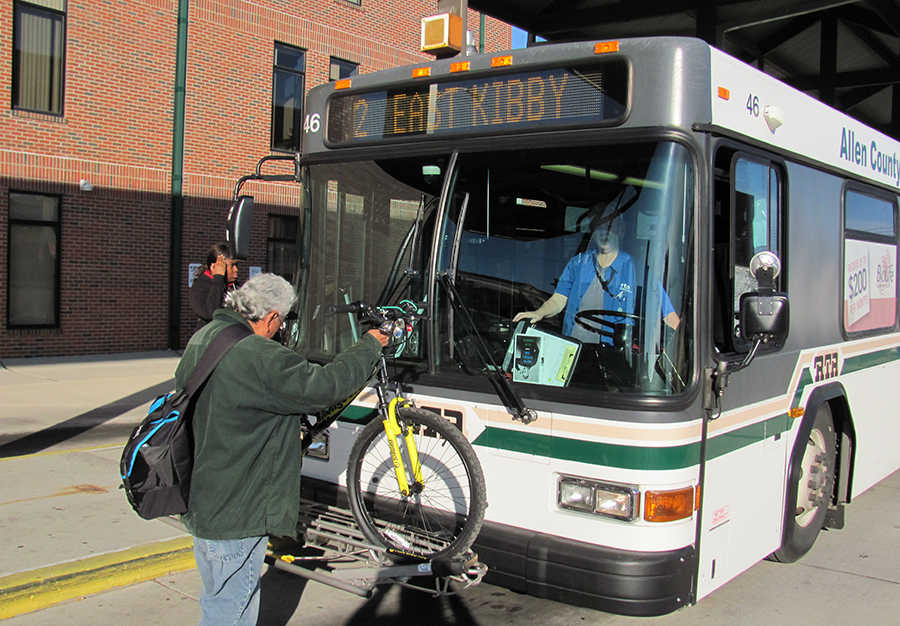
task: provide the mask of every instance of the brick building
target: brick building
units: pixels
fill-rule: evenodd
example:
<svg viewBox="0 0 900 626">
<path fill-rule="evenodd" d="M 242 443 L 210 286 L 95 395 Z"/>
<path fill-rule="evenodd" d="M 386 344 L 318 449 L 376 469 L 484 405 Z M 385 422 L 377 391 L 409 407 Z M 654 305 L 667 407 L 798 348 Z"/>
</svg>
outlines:
<svg viewBox="0 0 900 626">
<path fill-rule="evenodd" d="M 225 219 L 237 178 L 253 171 L 260 156 L 290 153 L 298 144 L 304 90 L 333 78 L 431 59 L 418 51 L 421 17 L 436 13 L 437 0 L 108 0 L 4 0 L 0 26 L 0 86 L 5 104 L 0 120 L 0 358 L 134 352 L 184 346 L 193 329 L 195 319 L 188 306 L 189 264 L 202 262 L 208 247 L 223 238 Z M 272 272 L 291 263 L 279 254 L 279 239 L 290 239 L 301 193 L 297 184 L 248 183 L 243 189 L 257 198 L 250 260 L 241 264 L 239 280 L 246 280 L 250 265 Z M 487 17 L 483 47 L 487 53 L 510 47 L 510 26 Z M 175 112 L 176 60 L 179 50 L 186 51 L 183 136 Z M 172 232 L 173 190 L 180 185 L 183 210 L 181 236 Z M 187 44 L 178 47 L 179 7 L 187 11 Z M 170 272 L 180 285 L 174 294 L 181 304 L 170 320 Z M 478 32 L 480 15 L 470 10 L 469 28 Z M 169 259 L 180 260 L 172 272 Z M 277 161 L 267 171 L 279 172 Z"/>
</svg>

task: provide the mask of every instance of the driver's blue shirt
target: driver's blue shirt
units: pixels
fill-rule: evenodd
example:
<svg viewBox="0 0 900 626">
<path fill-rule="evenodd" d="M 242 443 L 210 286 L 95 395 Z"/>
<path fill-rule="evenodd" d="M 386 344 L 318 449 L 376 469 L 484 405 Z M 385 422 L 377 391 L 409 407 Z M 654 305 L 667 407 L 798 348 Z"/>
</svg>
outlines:
<svg viewBox="0 0 900 626">
<path fill-rule="evenodd" d="M 569 261 L 558 282 L 555 292 L 567 298 L 562 327 L 562 333 L 571 337 L 575 323 L 575 315 L 581 308 L 581 303 L 593 281 L 598 280 L 599 267 L 596 261 L 596 251 L 589 250 L 574 257 Z M 602 310 L 619 311 L 631 314 L 635 314 L 635 270 L 633 261 L 628 253 L 620 249 L 612 264 L 605 270 L 604 279 L 608 281 L 602 293 L 603 299 Z M 668 296 L 660 286 L 662 292 L 661 316 L 665 317 L 674 312 L 674 308 Z M 607 316 L 609 322 L 633 325 L 633 319 L 623 317 Z M 599 335 L 601 341 L 611 343 L 613 339 Z"/>
</svg>

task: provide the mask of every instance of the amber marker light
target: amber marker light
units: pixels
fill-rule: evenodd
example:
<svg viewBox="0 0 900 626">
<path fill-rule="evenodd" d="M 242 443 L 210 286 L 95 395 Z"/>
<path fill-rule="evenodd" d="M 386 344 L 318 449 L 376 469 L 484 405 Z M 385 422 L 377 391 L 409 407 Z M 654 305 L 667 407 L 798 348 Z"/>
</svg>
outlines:
<svg viewBox="0 0 900 626">
<path fill-rule="evenodd" d="M 412 78 L 430 77 L 431 73 L 431 67 L 419 67 L 421 68 L 416 68 L 412 70 Z"/>
<path fill-rule="evenodd" d="M 512 54 L 507 56 L 495 57 L 491 59 L 491 67 L 498 67 L 511 66 L 513 63 L 513 58 Z"/>
<path fill-rule="evenodd" d="M 805 413 L 805 409 L 802 407 L 797 407 L 789 410 L 788 414 L 791 418 L 796 419 L 803 417 Z"/>
<path fill-rule="evenodd" d="M 647 522 L 659 523 L 664 522 L 671 522 L 690 518 L 693 512 L 695 503 L 695 495 L 693 486 L 671 491 L 645 491 L 644 518 Z"/>
<path fill-rule="evenodd" d="M 727 89 L 723 87 L 718 87 L 718 97 L 724 100 L 730 100 L 730 90 Z"/>
<path fill-rule="evenodd" d="M 342 79 L 334 82 L 334 89 L 346 89 L 351 87 L 351 79 Z"/>
<path fill-rule="evenodd" d="M 619 51 L 619 41 L 608 41 L 606 42 L 602 42 L 595 44 L 595 54 L 601 54 Z"/>
<path fill-rule="evenodd" d="M 470 67 L 470 62 L 467 61 L 463 62 L 458 62 L 450 64 L 450 73 L 469 71 Z"/>
</svg>

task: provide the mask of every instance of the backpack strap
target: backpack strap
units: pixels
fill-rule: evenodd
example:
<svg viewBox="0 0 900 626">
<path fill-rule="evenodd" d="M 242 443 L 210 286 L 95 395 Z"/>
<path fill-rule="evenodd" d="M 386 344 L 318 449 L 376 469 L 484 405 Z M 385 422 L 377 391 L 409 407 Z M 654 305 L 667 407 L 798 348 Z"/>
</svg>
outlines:
<svg viewBox="0 0 900 626">
<path fill-rule="evenodd" d="M 231 324 L 220 331 L 207 348 L 185 384 L 184 391 L 188 396 L 192 396 L 205 382 L 229 350 L 243 338 L 252 334 L 252 330 L 240 323 Z"/>
</svg>

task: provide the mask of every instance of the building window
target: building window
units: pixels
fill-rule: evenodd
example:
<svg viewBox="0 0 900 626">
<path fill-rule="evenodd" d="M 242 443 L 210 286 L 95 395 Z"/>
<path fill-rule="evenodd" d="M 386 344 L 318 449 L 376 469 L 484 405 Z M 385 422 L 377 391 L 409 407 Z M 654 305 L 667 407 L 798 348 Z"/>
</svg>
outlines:
<svg viewBox="0 0 900 626">
<path fill-rule="evenodd" d="M 342 60 L 332 57 L 330 60 L 330 70 L 329 81 L 335 81 L 349 78 L 358 74 L 358 64 Z"/>
<path fill-rule="evenodd" d="M 267 262 L 268 272 L 280 275 L 289 282 L 293 282 L 294 274 L 297 262 L 297 238 L 299 218 L 295 216 L 268 215 Z"/>
<path fill-rule="evenodd" d="M 302 126 L 302 105 L 304 96 L 305 50 L 275 42 L 274 57 L 273 80 L 271 145 L 273 150 L 299 152 Z"/>
<path fill-rule="evenodd" d="M 34 0 L 30 3 L 14 2 L 12 90 L 12 108 L 22 110 L 61 115 L 63 111 L 65 24 L 66 0 Z"/>
<path fill-rule="evenodd" d="M 7 320 L 9 327 L 54 327 L 59 325 L 60 263 L 59 250 L 60 228 L 60 197 L 16 192 L 10 192 L 9 197 L 8 297 Z"/>
<path fill-rule="evenodd" d="M 843 317 L 846 334 L 871 333 L 894 328 L 897 318 L 897 287 L 896 274 L 897 252 L 897 215 L 896 200 L 894 196 L 863 188 L 856 189 L 850 188 L 845 191 L 844 207 Z"/>
</svg>

